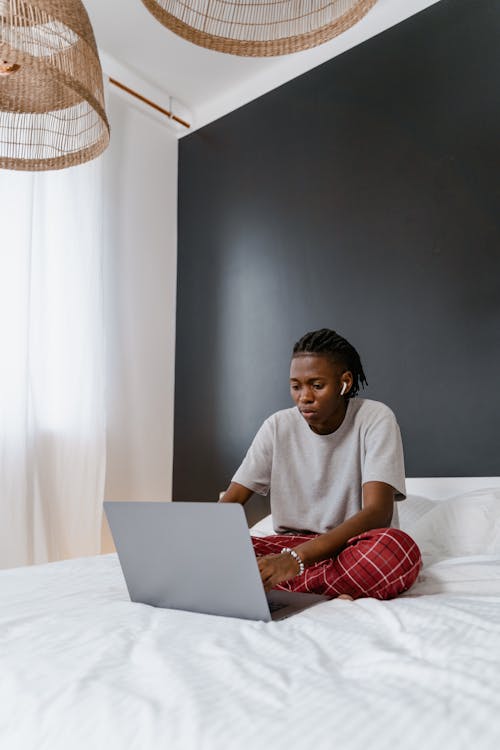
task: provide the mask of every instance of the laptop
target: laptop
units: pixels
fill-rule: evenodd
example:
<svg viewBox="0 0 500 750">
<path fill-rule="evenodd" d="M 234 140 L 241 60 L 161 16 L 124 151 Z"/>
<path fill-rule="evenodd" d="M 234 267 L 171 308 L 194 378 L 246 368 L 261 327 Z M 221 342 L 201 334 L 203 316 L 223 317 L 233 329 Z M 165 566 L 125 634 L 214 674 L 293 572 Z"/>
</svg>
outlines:
<svg viewBox="0 0 500 750">
<path fill-rule="evenodd" d="M 131 601 L 154 606 L 222 616 L 267 621 L 283 619 L 321 602 L 328 600 L 327 596 L 274 590 L 266 593 L 262 583 L 243 508 L 240 504 L 200 502 L 105 502 L 104 506 Z"/>
</svg>

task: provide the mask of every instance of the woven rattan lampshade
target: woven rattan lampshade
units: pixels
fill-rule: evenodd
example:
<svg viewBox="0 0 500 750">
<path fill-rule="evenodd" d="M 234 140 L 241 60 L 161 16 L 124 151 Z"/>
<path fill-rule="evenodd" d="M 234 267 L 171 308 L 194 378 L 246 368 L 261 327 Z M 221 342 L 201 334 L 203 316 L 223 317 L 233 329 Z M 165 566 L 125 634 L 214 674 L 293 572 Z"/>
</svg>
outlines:
<svg viewBox="0 0 500 750">
<path fill-rule="evenodd" d="M 144 4 L 160 22 L 175 33 L 196 44 L 221 52 L 252 57 L 281 55 L 295 52 L 316 46 L 338 35 L 359 21 L 378 0 L 142 0 Z"/>
<path fill-rule="evenodd" d="M 58 169 L 82 163 L 94 158 L 105 149 L 109 141 L 109 125 L 105 114 L 102 73 L 93 32 L 86 10 L 80 0 L 0 0 L 0 167 L 21 170 L 43 170 Z"/>
</svg>

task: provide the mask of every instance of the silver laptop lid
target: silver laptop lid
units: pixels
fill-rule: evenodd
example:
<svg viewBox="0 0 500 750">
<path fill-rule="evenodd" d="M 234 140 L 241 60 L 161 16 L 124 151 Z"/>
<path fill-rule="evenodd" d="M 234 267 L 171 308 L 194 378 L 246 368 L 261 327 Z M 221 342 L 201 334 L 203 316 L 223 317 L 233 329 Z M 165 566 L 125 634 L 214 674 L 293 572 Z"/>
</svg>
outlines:
<svg viewBox="0 0 500 750">
<path fill-rule="evenodd" d="M 226 616 L 267 621 L 271 619 L 269 608 L 262 584 L 242 505 L 232 503 L 222 504 L 202 502 L 104 502 L 105 509 L 131 600 L 156 606 Z"/>
</svg>

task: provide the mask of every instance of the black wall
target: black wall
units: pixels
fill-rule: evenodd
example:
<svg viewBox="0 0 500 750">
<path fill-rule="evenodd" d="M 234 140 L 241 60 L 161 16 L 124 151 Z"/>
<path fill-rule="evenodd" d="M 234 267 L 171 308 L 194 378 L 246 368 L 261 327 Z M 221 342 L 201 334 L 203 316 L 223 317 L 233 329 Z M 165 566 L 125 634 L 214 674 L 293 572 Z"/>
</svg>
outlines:
<svg viewBox="0 0 500 750">
<path fill-rule="evenodd" d="M 178 298 L 174 474 L 174 499 L 214 498 L 226 486 L 264 417 L 291 404 L 288 393 L 289 358 L 293 342 L 309 329 L 333 327 L 357 346 L 370 384 L 364 395 L 386 402 L 395 410 L 404 436 L 407 476 L 500 475 L 499 439 L 500 395 L 500 96 L 500 4 L 495 0 L 442 0 L 437 5 L 180 141 Z"/>
</svg>

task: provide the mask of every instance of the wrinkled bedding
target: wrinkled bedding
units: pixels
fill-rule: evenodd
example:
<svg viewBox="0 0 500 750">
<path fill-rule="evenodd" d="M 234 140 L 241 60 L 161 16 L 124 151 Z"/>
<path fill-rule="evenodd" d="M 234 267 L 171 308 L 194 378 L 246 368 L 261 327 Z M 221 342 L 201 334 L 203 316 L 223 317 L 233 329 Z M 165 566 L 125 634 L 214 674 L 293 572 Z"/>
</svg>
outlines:
<svg viewBox="0 0 500 750">
<path fill-rule="evenodd" d="M 0 743 L 7 750 L 164 750 L 247 750 L 264 747 L 276 750 L 386 750 L 393 747 L 415 750 L 497 750 L 500 746 L 500 547 L 495 529 L 500 520 L 500 495 L 494 490 L 438 503 L 419 498 L 401 517 L 401 526 L 418 538 L 426 562 L 416 586 L 397 600 L 382 602 L 370 599 L 326 602 L 289 619 L 267 624 L 155 608 L 130 602 L 116 554 L 0 572 Z"/>
</svg>

